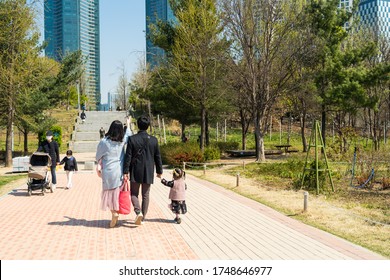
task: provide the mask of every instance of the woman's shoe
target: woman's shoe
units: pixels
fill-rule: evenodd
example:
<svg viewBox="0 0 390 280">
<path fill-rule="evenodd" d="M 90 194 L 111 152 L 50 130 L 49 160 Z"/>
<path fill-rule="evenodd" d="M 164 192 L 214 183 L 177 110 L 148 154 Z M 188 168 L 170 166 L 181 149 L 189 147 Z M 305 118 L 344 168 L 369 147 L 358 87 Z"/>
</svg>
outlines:
<svg viewBox="0 0 390 280">
<path fill-rule="evenodd" d="M 110 223 L 110 228 L 111 228 L 115 227 L 119 217 L 119 214 L 117 213 L 112 213 L 112 219 Z"/>
</svg>

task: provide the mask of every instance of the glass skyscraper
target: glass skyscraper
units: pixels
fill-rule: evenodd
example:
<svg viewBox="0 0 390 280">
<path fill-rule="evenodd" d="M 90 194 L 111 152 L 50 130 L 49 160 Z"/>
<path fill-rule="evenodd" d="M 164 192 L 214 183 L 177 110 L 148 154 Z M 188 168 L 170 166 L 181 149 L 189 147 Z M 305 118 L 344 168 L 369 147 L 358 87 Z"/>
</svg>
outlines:
<svg viewBox="0 0 390 280">
<path fill-rule="evenodd" d="M 49 44 L 45 50 L 46 56 L 50 57 L 60 62 L 66 53 L 80 50 L 86 59 L 84 78 L 82 82 L 82 89 L 87 96 L 89 101 L 89 106 L 94 108 L 100 101 L 100 51 L 99 28 L 99 0 L 44 0 L 45 41 Z"/>
<path fill-rule="evenodd" d="M 369 30 L 377 36 L 385 38 L 390 40 L 390 0 L 360 0 L 358 7 L 357 14 L 359 18 L 360 24 L 361 27 Z M 340 0 L 340 7 L 348 8 L 352 8 L 353 0 Z"/>
<path fill-rule="evenodd" d="M 369 29 L 379 36 L 390 40 L 390 0 L 362 0 L 359 4 L 359 15 L 361 23 L 363 26 Z"/>
<path fill-rule="evenodd" d="M 171 8 L 169 4 L 169 0 L 145 0 L 146 12 L 146 36 L 150 35 L 150 30 L 149 25 L 157 23 L 158 20 L 166 21 L 170 21 L 175 19 L 174 15 Z M 147 38 L 146 43 L 146 60 L 148 64 L 152 67 L 156 66 L 159 62 L 164 56 L 164 51 L 160 48 L 155 46 Z"/>
</svg>

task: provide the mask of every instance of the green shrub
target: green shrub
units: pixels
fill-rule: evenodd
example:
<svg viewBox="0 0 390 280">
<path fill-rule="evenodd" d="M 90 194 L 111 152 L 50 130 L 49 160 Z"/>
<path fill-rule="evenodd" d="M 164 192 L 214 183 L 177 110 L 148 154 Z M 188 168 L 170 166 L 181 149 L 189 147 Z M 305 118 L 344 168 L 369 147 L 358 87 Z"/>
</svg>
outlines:
<svg viewBox="0 0 390 280">
<path fill-rule="evenodd" d="M 305 173 L 305 177 L 303 183 L 303 188 L 309 190 L 315 190 L 317 189 L 316 170 L 316 165 L 315 161 L 312 161 L 309 166 L 310 170 L 306 170 Z M 324 171 L 319 171 L 318 174 L 319 188 L 322 188 L 325 184 L 326 177 L 327 173 Z M 325 170 L 326 166 L 324 162 L 319 161 L 318 164 L 318 169 L 320 169 Z"/>
<path fill-rule="evenodd" d="M 210 146 L 205 148 L 204 153 L 202 153 L 198 143 L 192 142 L 183 143 L 181 142 L 174 143 L 170 143 L 160 146 L 161 154 L 163 163 L 174 166 L 181 166 L 183 162 L 191 162 L 202 163 L 206 161 L 212 160 L 216 160 L 220 159 L 220 150 L 216 147 Z"/>
<path fill-rule="evenodd" d="M 218 148 L 219 150 L 224 152 L 228 150 L 238 150 L 239 148 L 239 144 L 240 143 L 231 141 L 232 142 L 216 142 L 215 144 Z"/>
<path fill-rule="evenodd" d="M 53 126 L 48 130 L 51 130 L 53 133 L 53 140 L 57 142 L 59 146 L 60 147 L 61 147 L 62 141 L 62 128 L 59 126 Z M 41 132 L 38 134 L 39 144 L 46 140 L 46 130 L 45 132 Z"/>
<path fill-rule="evenodd" d="M 211 147 L 206 147 L 204 151 L 204 159 L 207 161 L 212 160 L 216 160 L 220 159 L 220 154 L 221 154 L 219 149 L 214 147 L 209 146 Z"/>
<path fill-rule="evenodd" d="M 161 146 L 161 154 L 163 163 L 174 166 L 181 166 L 182 162 L 205 162 L 204 157 L 197 143 L 189 143 L 191 142 L 184 143 L 179 142 L 175 143 L 169 143 Z"/>
</svg>

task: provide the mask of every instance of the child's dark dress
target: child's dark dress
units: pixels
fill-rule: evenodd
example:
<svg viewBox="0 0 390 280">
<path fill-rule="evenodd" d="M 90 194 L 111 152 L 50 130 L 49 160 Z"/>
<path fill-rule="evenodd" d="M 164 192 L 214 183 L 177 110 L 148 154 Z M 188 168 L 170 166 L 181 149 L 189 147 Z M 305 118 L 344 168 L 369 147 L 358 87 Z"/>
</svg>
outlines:
<svg viewBox="0 0 390 280">
<path fill-rule="evenodd" d="M 173 213 L 180 214 L 185 214 L 187 211 L 187 207 L 185 201 L 185 192 L 187 188 L 186 184 L 183 178 L 178 179 L 170 181 L 167 181 L 164 179 L 161 180 L 161 183 L 171 188 L 169 195 L 169 199 L 171 199 L 171 209 Z"/>
</svg>

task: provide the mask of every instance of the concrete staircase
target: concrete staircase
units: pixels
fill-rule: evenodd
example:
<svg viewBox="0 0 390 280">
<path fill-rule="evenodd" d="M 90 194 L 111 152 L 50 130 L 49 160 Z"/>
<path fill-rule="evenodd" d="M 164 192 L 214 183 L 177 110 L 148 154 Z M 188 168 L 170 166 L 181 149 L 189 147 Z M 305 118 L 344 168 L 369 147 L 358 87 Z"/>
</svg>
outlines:
<svg viewBox="0 0 390 280">
<path fill-rule="evenodd" d="M 122 111 L 105 112 L 103 111 L 86 111 L 86 118 L 84 123 L 82 123 L 80 118 L 78 118 L 76 123 L 75 128 L 72 134 L 72 138 L 69 144 L 69 148 L 75 153 L 87 153 L 96 152 L 96 148 L 100 140 L 100 136 L 99 131 L 102 126 L 107 132 L 112 121 L 116 120 L 120 121 L 125 124 L 126 112 Z"/>
</svg>

